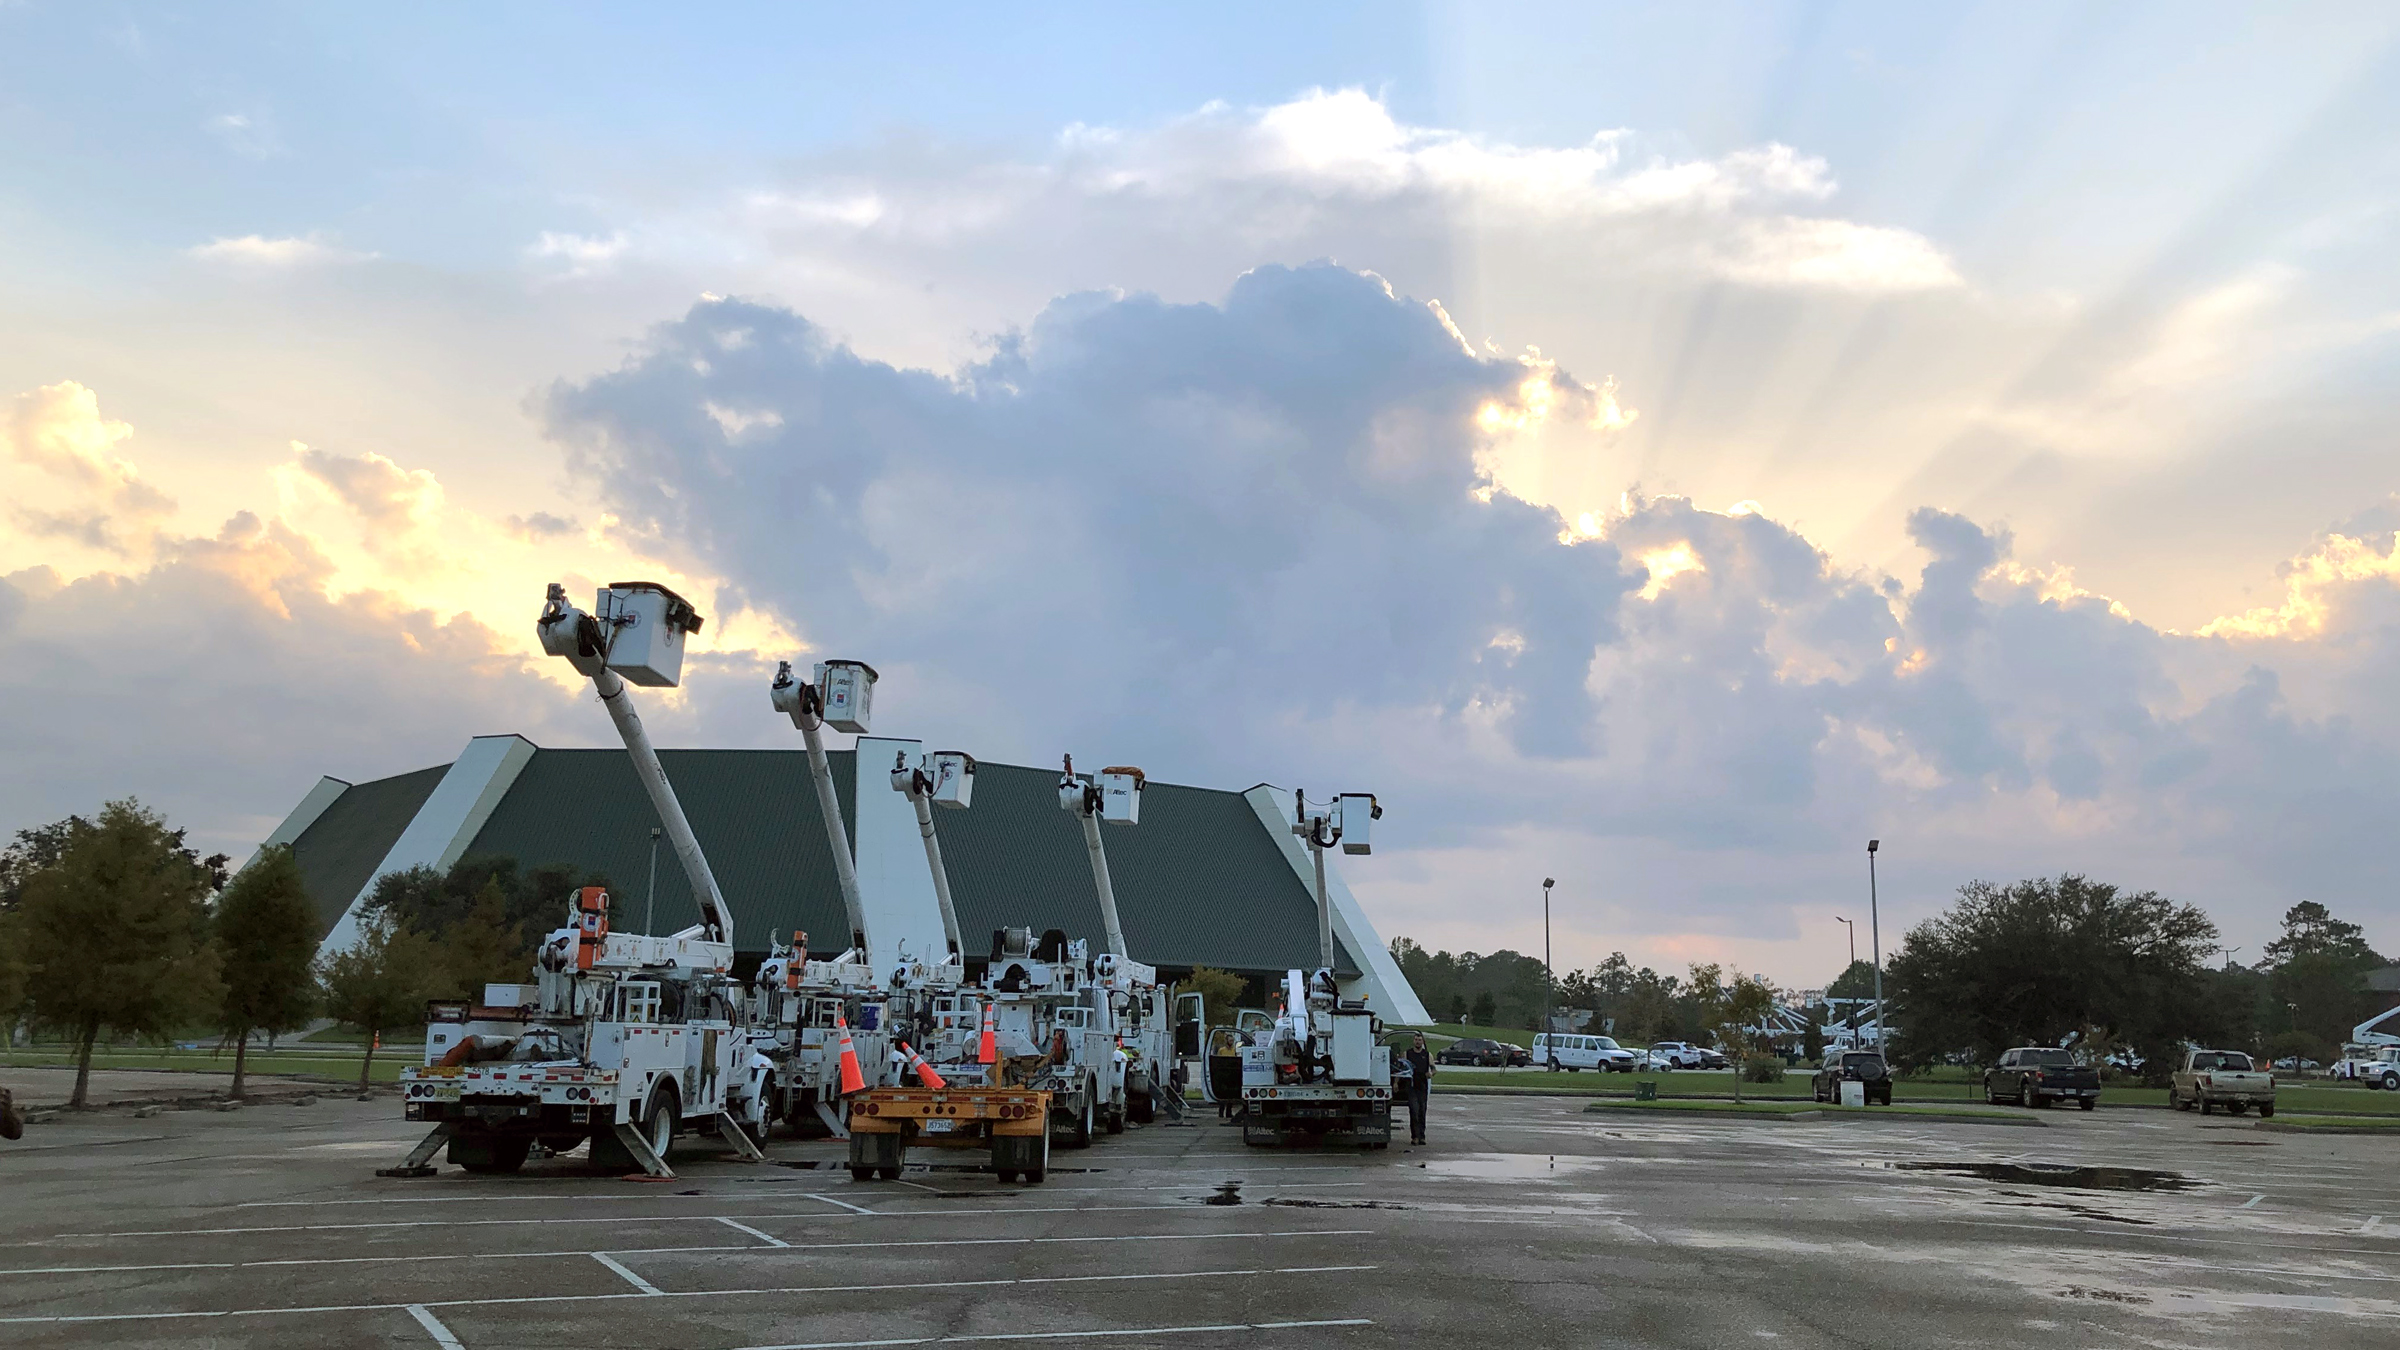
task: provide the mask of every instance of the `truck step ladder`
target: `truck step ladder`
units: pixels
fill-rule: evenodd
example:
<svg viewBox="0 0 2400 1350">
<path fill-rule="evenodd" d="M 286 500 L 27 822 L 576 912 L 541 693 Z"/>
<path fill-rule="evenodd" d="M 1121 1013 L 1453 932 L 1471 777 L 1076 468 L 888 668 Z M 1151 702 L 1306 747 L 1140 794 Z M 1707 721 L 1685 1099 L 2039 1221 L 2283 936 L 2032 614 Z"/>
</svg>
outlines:
<svg viewBox="0 0 2400 1350">
<path fill-rule="evenodd" d="M 716 1117 L 718 1135 L 732 1145 L 745 1161 L 756 1162 L 766 1162 L 765 1155 L 731 1115 L 721 1113 Z"/>
</svg>

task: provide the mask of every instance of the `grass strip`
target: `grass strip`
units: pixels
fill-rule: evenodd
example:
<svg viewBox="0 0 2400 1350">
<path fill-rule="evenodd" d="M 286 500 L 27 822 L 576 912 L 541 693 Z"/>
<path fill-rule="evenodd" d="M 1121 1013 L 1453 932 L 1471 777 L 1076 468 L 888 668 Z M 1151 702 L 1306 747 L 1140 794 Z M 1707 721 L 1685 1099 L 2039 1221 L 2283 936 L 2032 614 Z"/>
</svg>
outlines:
<svg viewBox="0 0 2400 1350">
<path fill-rule="evenodd" d="M 2400 1118 L 2387 1117 L 2333 1116 L 2294 1118 L 2280 1114 L 2275 1119 L 2257 1121 L 2252 1128 L 2263 1131 L 2326 1134 L 2400 1134 Z"/>
</svg>

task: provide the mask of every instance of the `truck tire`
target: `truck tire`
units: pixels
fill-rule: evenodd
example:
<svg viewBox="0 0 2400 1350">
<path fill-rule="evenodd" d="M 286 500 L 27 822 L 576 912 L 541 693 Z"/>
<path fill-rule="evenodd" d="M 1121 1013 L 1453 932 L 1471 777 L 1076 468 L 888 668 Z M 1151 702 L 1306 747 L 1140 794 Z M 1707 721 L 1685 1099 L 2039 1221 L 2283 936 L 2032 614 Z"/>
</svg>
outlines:
<svg viewBox="0 0 2400 1350">
<path fill-rule="evenodd" d="M 677 1090 L 670 1084 L 661 1086 L 653 1096 L 642 1120 L 641 1133 L 661 1162 L 666 1161 L 680 1125 Z"/>
<path fill-rule="evenodd" d="M 1154 1089 L 1128 1095 L 1127 1118 L 1133 1123 L 1146 1125 L 1155 1122 L 1157 1099 Z"/>
<path fill-rule="evenodd" d="M 2204 1116 L 2214 1114 L 2215 1104 L 2204 1096 L 2198 1096 L 2198 1112 Z"/>
<path fill-rule="evenodd" d="M 1106 1133 L 1113 1135 L 1120 1135 L 1126 1131 L 1129 1108 L 1124 1101 L 1120 1100 L 1111 1103 L 1102 1113 L 1102 1120 Z"/>
<path fill-rule="evenodd" d="M 2079 1110 L 2090 1111 L 2096 1109 L 2097 1101 L 2095 1097 L 2086 1096 L 2080 1099 Z"/>
<path fill-rule="evenodd" d="M 2035 1088 L 2029 1077 L 2020 1080 L 2018 1098 L 2019 1104 L 2029 1109 L 2040 1109 L 2042 1103 L 2040 1094 Z"/>
<path fill-rule="evenodd" d="M 529 1153 L 532 1140 L 529 1136 L 486 1134 L 475 1137 L 453 1138 L 448 1149 L 449 1161 L 474 1174 L 509 1174 L 520 1170 Z"/>
<path fill-rule="evenodd" d="M 2275 1115 L 2275 1107 L 2272 1102 L 2259 1104 L 2258 1113 L 2262 1119 L 2271 1118 Z"/>
<path fill-rule="evenodd" d="M 2380 1087 L 2385 1090 L 2400 1091 L 2400 1070 L 2386 1070 L 2377 1080 Z"/>
</svg>

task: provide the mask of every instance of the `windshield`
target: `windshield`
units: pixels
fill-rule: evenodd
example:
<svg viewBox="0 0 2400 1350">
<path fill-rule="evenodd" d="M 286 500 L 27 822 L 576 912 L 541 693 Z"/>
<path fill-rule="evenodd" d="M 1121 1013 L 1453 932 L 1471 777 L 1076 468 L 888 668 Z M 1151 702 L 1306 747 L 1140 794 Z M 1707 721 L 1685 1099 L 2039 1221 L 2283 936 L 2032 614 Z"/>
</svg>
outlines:
<svg viewBox="0 0 2400 1350">
<path fill-rule="evenodd" d="M 2075 1060 L 2070 1052 L 2062 1049 L 2039 1049 L 2024 1052 L 2022 1059 L 2025 1064 L 2043 1068 L 2070 1068 L 2075 1066 Z"/>
</svg>

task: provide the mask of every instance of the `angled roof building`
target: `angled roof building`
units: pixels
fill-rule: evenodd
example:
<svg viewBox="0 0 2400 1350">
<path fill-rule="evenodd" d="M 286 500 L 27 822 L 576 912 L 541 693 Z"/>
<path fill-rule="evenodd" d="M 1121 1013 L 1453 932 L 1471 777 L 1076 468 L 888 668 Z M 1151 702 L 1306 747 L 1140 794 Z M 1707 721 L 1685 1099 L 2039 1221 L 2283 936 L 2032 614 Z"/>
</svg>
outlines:
<svg viewBox="0 0 2400 1350">
<path fill-rule="evenodd" d="M 510 856 L 527 868 L 562 862 L 612 879 L 619 925 L 671 932 L 697 921 L 697 904 L 671 849 L 662 850 L 651 894 L 653 811 L 624 750 L 540 748 L 518 736 L 476 737 L 452 763 L 358 784 L 323 778 L 265 842 L 292 846 L 332 950 L 355 940 L 361 905 L 381 875 L 419 865 L 443 869 L 467 856 Z M 1111 877 L 1131 956 L 1171 972 L 1204 965 L 1270 978 L 1318 960 L 1311 860 L 1290 829 L 1289 794 L 1263 785 L 1241 792 L 1151 782 L 1144 790 L 1140 825 L 1103 827 Z M 806 932 L 812 954 L 829 957 L 845 944 L 847 925 L 805 752 L 793 750 L 660 750 L 660 758 L 732 910 L 737 950 L 762 955 L 771 939 Z M 979 762 L 971 808 L 936 811 L 936 825 L 969 960 L 981 959 L 996 928 L 1059 929 L 1100 946 L 1101 916 L 1079 822 L 1057 806 L 1056 770 Z M 829 752 L 841 811 L 854 854 L 877 968 L 888 969 L 902 953 L 937 956 L 945 946 L 913 806 L 886 779 L 896 754 L 918 755 L 917 741 L 860 736 L 857 750 Z M 1338 970 L 1348 991 L 1394 1022 L 1423 1023 L 1427 1013 L 1329 859 Z"/>
</svg>

